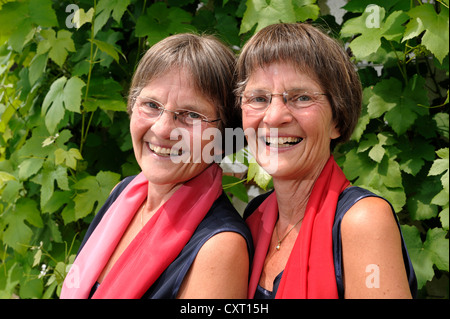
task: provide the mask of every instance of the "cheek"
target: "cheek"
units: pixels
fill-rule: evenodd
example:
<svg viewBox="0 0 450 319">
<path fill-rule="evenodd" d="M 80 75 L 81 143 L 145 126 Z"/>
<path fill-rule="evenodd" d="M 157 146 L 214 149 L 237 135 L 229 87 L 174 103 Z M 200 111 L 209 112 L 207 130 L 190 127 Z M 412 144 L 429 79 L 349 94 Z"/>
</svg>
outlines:
<svg viewBox="0 0 450 319">
<path fill-rule="evenodd" d="M 140 120 L 137 119 L 136 115 L 133 114 L 130 120 L 130 132 L 132 139 L 133 143 L 139 141 L 148 130 L 150 127 L 144 121 Z"/>
<path fill-rule="evenodd" d="M 247 129 L 251 128 L 256 129 L 261 121 L 262 117 L 253 115 L 249 116 L 245 110 L 242 113 L 242 122 L 244 131 Z"/>
</svg>

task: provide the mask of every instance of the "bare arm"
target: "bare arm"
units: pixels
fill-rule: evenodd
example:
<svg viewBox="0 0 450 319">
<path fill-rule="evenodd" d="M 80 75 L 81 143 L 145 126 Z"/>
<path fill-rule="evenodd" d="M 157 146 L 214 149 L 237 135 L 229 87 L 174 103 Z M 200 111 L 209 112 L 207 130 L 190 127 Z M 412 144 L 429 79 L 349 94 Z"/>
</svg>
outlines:
<svg viewBox="0 0 450 319">
<path fill-rule="evenodd" d="M 411 298 L 411 296 L 402 254 L 400 233 L 389 204 L 381 198 L 369 197 L 359 201 L 344 216 L 341 227 L 342 239 L 345 298 Z"/>
<path fill-rule="evenodd" d="M 224 299 L 233 298 L 239 299 L 247 297 L 248 276 L 249 266 L 249 260 L 246 241 L 241 235 L 233 232 L 223 232 L 214 236 L 207 241 L 200 250 L 197 255 L 181 286 L 177 297 L 180 298 Z"/>
</svg>

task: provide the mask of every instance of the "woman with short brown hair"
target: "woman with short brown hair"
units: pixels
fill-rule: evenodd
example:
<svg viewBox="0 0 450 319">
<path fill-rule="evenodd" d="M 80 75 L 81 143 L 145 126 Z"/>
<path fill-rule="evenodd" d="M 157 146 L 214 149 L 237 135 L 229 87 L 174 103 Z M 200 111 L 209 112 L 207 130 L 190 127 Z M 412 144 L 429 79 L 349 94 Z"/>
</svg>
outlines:
<svg viewBox="0 0 450 319">
<path fill-rule="evenodd" d="M 242 111 L 244 130 L 259 133 L 247 138 L 257 161 L 264 169 L 267 162 L 260 159 L 260 154 L 267 154 L 278 165 L 270 167 L 274 190 L 255 199 L 248 205 L 245 216 L 253 236 L 255 251 L 249 289 L 249 298 L 411 298 L 416 288 L 416 280 L 393 208 L 386 200 L 364 189 L 351 186 L 331 154 L 333 146 L 348 139 L 356 125 L 361 107 L 361 86 L 355 69 L 342 47 L 333 39 L 313 26 L 306 24 L 275 24 L 262 29 L 246 43 L 238 60 L 238 84 L 237 93 Z"/>
</svg>

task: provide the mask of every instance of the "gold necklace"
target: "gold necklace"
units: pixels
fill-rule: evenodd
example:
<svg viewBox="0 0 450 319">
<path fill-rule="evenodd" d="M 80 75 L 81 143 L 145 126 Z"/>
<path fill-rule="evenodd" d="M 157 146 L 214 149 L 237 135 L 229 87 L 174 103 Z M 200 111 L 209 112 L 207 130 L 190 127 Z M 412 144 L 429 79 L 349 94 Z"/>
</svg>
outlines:
<svg viewBox="0 0 450 319">
<path fill-rule="evenodd" d="M 288 232 L 280 239 L 279 240 L 278 231 L 277 227 L 275 227 L 276 234 L 277 238 L 277 244 L 276 248 L 278 252 L 280 250 L 282 241 L 286 238 L 289 233 L 302 221 L 304 216 L 291 228 L 290 228 Z"/>
</svg>

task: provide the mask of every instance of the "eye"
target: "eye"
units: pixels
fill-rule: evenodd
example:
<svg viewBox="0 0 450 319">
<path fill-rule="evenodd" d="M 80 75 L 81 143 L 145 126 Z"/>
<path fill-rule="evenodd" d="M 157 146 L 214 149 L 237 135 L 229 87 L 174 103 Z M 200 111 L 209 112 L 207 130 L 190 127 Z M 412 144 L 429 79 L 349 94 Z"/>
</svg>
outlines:
<svg viewBox="0 0 450 319">
<path fill-rule="evenodd" d="M 268 103 L 269 99 L 268 98 L 267 93 L 263 92 L 250 92 L 246 94 L 244 94 L 245 100 L 246 98 L 246 103 L 252 104 L 264 104 Z"/>
<path fill-rule="evenodd" d="M 252 102 L 259 103 L 266 103 L 268 100 L 266 96 L 264 95 L 258 95 L 260 96 L 256 96 L 252 97 Z"/>
<path fill-rule="evenodd" d="M 158 112 L 161 106 L 156 102 L 154 101 L 148 101 L 143 103 L 146 108 L 150 110 L 158 110 Z"/>
<path fill-rule="evenodd" d="M 195 112 L 188 111 L 190 112 L 185 112 L 184 115 L 186 117 L 190 119 L 191 120 L 201 119 L 200 120 L 204 117 L 203 116 Z"/>
<path fill-rule="evenodd" d="M 312 96 L 307 93 L 301 93 L 294 95 L 292 99 L 295 102 L 309 102 L 313 100 Z"/>
</svg>

